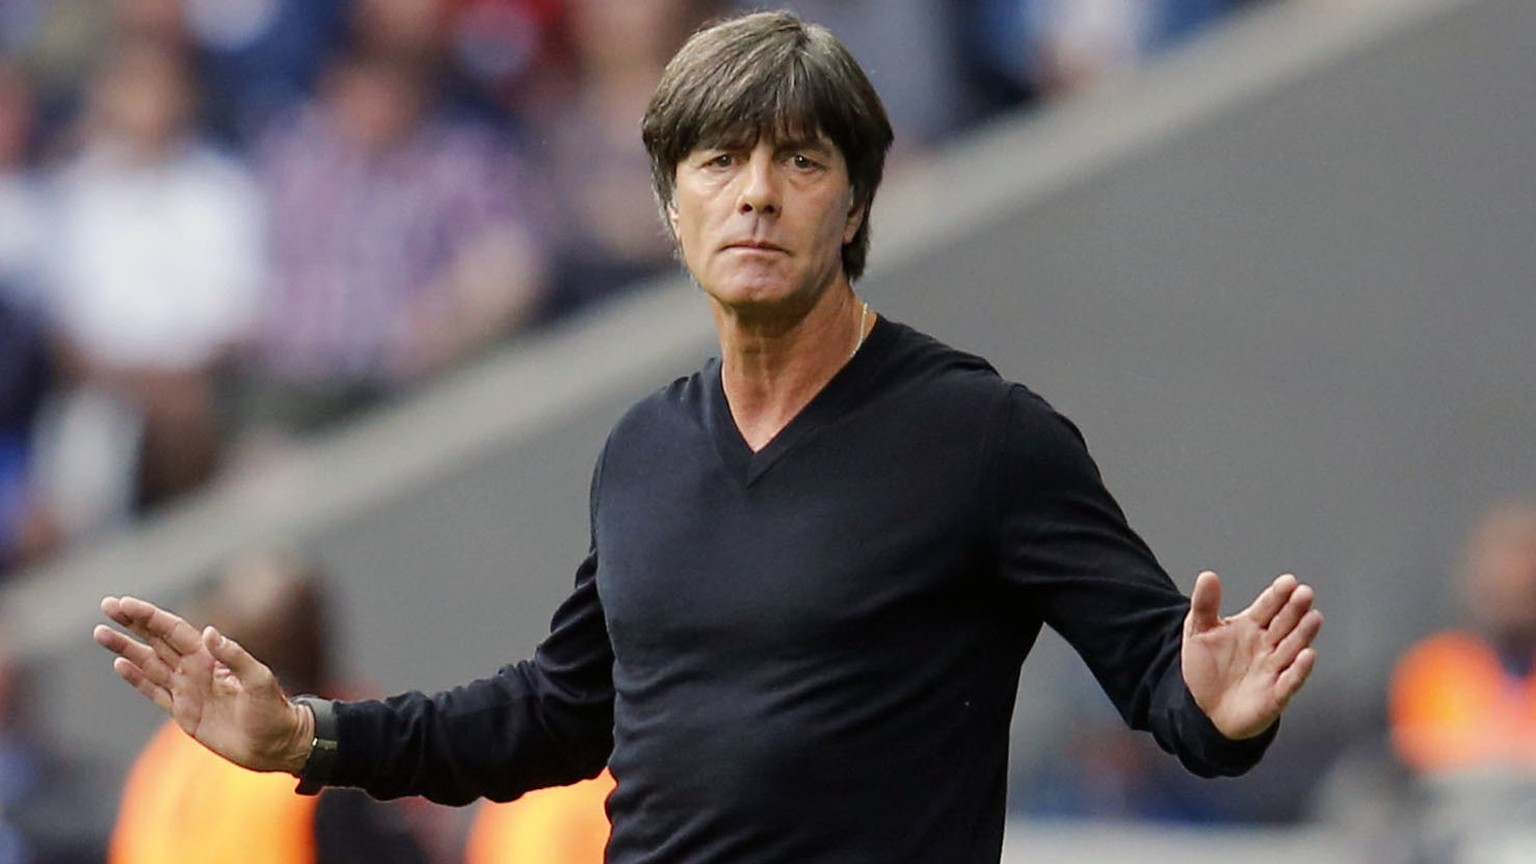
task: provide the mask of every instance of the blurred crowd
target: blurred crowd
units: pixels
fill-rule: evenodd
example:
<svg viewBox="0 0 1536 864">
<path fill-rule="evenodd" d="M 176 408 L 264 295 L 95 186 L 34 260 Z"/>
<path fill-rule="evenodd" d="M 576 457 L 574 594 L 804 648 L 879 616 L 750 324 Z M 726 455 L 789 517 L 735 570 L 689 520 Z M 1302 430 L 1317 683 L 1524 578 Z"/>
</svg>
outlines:
<svg viewBox="0 0 1536 864">
<path fill-rule="evenodd" d="M 588 307 L 672 267 L 671 246 L 656 215 L 637 124 L 663 64 L 688 33 L 707 20 L 763 4 L 708 0 L 8 0 L 0 5 L 0 577 L 80 539 L 136 517 L 289 444 L 346 422 L 518 333 Z M 1196 32 L 1244 0 L 808 0 L 787 5 L 837 31 L 871 71 L 899 131 L 893 170 L 984 118 L 1088 85 Z"/>
<path fill-rule="evenodd" d="M 709 0 L 0 0 L 0 584 L 17 569 L 364 415 L 513 337 L 587 309 L 676 266 L 653 199 L 637 126 L 662 65 L 690 31 L 711 18 L 763 5 L 785 5 L 837 31 L 870 71 L 898 129 L 893 173 L 988 117 L 1068 95 L 1179 43 L 1250 0 L 818 0 L 780 4 Z M 1517 812 L 1499 824 L 1535 825 L 1536 806 L 1536 508 L 1500 508 L 1473 529 L 1458 583 L 1468 606 L 1464 624 L 1410 649 L 1384 691 L 1379 753 L 1349 761 L 1322 785 L 1317 776 L 1336 751 L 1270 760 L 1268 799 L 1194 781 L 1100 710 L 1097 693 L 1043 761 L 1020 770 L 1011 794 L 1017 814 L 1211 823 L 1355 818 L 1388 796 L 1368 860 L 1408 864 L 1529 859 L 1532 837 L 1510 839 L 1465 813 Z M 303 860 L 341 860 L 339 849 L 386 849 L 358 860 L 592 862 L 606 832 L 599 805 L 612 781 L 605 776 L 568 794 L 476 810 L 468 827 L 414 804 L 381 808 L 338 793 L 290 814 Z M 8 661 L 0 632 L 0 864 L 105 861 L 160 860 L 158 842 L 190 843 L 178 828 L 126 837 L 111 831 L 122 785 L 60 755 L 26 712 L 26 671 Z M 359 692 L 330 658 L 333 619 L 317 565 L 284 552 L 232 562 L 196 589 L 193 617 L 219 623 L 285 665 L 284 682 L 314 692 Z M 212 782 L 216 771 L 168 731 L 150 741 L 127 783 L 168 794 Z M 1471 857 L 1472 837 L 1496 837 L 1515 857 Z M 209 821 L 208 843 L 244 837 Z M 265 791 L 229 787 L 247 806 Z"/>
</svg>

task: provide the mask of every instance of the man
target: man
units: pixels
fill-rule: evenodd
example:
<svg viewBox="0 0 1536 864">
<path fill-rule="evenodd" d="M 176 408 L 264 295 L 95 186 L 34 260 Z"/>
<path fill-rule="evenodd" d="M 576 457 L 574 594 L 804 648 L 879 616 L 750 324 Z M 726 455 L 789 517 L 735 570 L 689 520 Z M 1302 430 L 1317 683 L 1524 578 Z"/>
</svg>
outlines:
<svg viewBox="0 0 1536 864">
<path fill-rule="evenodd" d="M 1075 429 L 1024 387 L 1004 381 L 987 364 L 877 315 L 853 291 L 869 246 L 868 216 L 892 133 L 878 98 L 850 54 L 825 30 L 778 12 L 731 19 L 694 35 L 668 66 L 643 123 L 663 216 L 717 323 L 722 358 L 640 402 L 615 426 L 592 479 L 591 550 L 534 658 L 434 698 L 413 692 L 379 702 L 289 702 L 266 667 L 235 643 L 135 598 L 104 598 L 103 613 L 144 641 L 100 625 L 95 639 L 118 655 L 113 668 L 207 746 L 244 765 L 301 775 L 301 788 L 355 784 L 382 798 L 415 793 L 447 803 L 512 796 L 612 770 L 610 862 L 998 861 L 1002 841 L 1007 734 L 1020 665 L 1044 622 L 1061 632 L 1083 655 L 1122 714 L 1201 774 L 1236 774 L 1256 762 L 1316 659 L 1310 644 L 1321 624 L 1310 589 L 1283 575 L 1238 617 L 1220 619 L 1217 576 L 1201 574 L 1191 602 L 1178 593 L 1105 491 Z"/>
</svg>

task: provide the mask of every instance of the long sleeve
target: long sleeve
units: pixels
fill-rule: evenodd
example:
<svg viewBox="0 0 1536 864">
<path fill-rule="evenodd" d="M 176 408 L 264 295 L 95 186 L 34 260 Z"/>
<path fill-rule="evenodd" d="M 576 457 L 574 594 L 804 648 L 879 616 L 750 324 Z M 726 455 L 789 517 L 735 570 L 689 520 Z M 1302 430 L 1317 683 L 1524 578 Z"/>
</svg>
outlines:
<svg viewBox="0 0 1536 864">
<path fill-rule="evenodd" d="M 1183 620 L 1190 606 L 1140 537 L 1127 525 L 1124 515 L 1105 487 L 1076 427 L 1027 389 L 1015 385 L 1007 396 L 993 435 L 995 494 L 1000 564 L 1004 578 L 1022 590 L 1025 607 L 1063 636 L 1084 660 L 1125 721 L 1133 728 L 1150 731 L 1162 748 L 1176 755 L 1189 770 L 1201 776 L 1237 775 L 1251 768 L 1265 752 L 1274 732 L 1244 742 L 1224 737 L 1194 701 L 1185 685 L 1180 664 Z"/>
<path fill-rule="evenodd" d="M 431 696 L 414 691 L 382 700 L 337 703 L 339 752 L 330 785 L 357 786 L 382 799 L 415 794 L 445 804 L 464 804 L 480 796 L 506 801 L 534 788 L 566 784 L 597 775 L 605 765 L 612 746 L 612 652 L 596 587 L 597 556 L 592 552 L 578 569 L 574 591 L 554 614 L 551 631 L 530 660 L 506 666 L 495 675 Z"/>
</svg>

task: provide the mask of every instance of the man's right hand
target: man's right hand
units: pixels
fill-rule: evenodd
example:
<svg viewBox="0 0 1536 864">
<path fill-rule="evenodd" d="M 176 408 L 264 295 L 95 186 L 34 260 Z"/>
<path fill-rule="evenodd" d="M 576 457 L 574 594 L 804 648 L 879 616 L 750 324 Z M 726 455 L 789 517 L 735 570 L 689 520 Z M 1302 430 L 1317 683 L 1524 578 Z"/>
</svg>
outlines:
<svg viewBox="0 0 1536 864">
<path fill-rule="evenodd" d="M 131 597 L 104 597 L 100 607 L 107 617 L 135 635 L 137 639 L 106 625 L 97 625 L 93 633 L 95 641 L 116 654 L 113 671 L 161 708 L 185 731 L 214 752 L 239 765 L 258 771 L 285 771 L 298 775 L 308 757 L 314 734 L 314 718 L 309 708 L 289 702 L 271 670 L 233 641 L 209 627 L 200 633 L 183 619 L 148 602 Z"/>
</svg>

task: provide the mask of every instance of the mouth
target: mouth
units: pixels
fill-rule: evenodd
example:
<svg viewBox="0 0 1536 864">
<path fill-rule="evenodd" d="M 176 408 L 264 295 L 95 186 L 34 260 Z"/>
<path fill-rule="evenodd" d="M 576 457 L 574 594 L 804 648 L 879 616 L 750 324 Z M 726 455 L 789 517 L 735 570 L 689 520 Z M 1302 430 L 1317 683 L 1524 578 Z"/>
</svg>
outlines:
<svg viewBox="0 0 1536 864">
<path fill-rule="evenodd" d="M 770 252 L 787 253 L 784 248 L 766 241 L 748 239 L 724 244 L 724 249 L 734 249 L 747 251 Z"/>
</svg>

